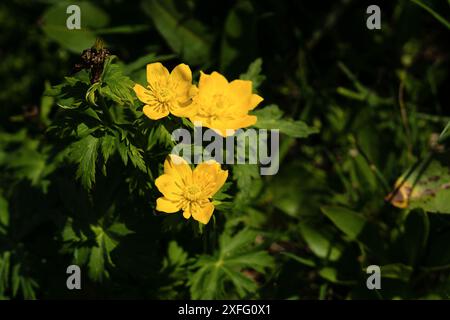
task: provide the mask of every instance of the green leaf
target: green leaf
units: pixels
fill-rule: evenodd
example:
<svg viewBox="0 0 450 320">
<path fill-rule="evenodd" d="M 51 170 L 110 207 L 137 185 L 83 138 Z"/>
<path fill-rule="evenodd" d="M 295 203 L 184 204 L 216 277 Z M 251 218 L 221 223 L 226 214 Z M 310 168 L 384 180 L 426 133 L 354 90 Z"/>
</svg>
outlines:
<svg viewBox="0 0 450 320">
<path fill-rule="evenodd" d="M 219 239 L 220 247 L 220 255 L 223 257 L 228 257 L 235 253 L 240 252 L 246 250 L 244 249 L 255 240 L 256 236 L 255 232 L 247 229 L 241 231 L 234 236 L 230 236 L 229 234 L 223 233 Z"/>
<path fill-rule="evenodd" d="M 441 133 L 439 137 L 439 139 L 438 143 L 442 143 L 447 140 L 450 136 L 450 121 L 449 121 L 444 129 Z"/>
<path fill-rule="evenodd" d="M 20 285 L 20 264 L 17 264 L 13 266 L 12 271 L 12 292 L 13 296 L 16 296 L 18 292 Z"/>
<path fill-rule="evenodd" d="M 144 12 L 151 17 L 156 27 L 173 51 L 182 56 L 182 58 L 190 64 L 196 65 L 204 63 L 208 60 L 209 56 L 212 39 L 208 31 L 199 21 L 188 18 L 186 14 L 188 10 L 185 2 L 176 0 L 144 0 L 142 4 Z"/>
<path fill-rule="evenodd" d="M 80 53 L 84 50 L 92 46 L 96 39 L 96 36 L 90 31 L 85 29 L 75 30 L 68 30 L 66 26 L 62 27 L 56 25 L 48 24 L 44 25 L 43 29 L 50 39 L 52 39 L 56 41 L 62 46 L 74 53 Z M 70 31 L 70 34 L 67 33 Z"/>
<path fill-rule="evenodd" d="M 339 283 L 338 278 L 338 273 L 336 269 L 331 267 L 324 267 L 319 271 L 319 275 L 326 280 L 327 280 L 333 283 Z"/>
<path fill-rule="evenodd" d="M 419 165 L 413 171 L 409 170 L 402 175 L 396 182 L 397 191 L 389 197 L 392 204 L 397 207 L 413 209 L 420 208 L 428 212 L 439 213 L 450 213 L 450 169 L 444 166 L 437 160 L 429 161 L 425 160 Z"/>
<path fill-rule="evenodd" d="M 220 55 L 220 69 L 236 74 L 245 68 L 248 62 L 256 55 L 256 51 L 258 46 L 256 34 L 257 30 L 257 16 L 255 15 L 253 6 L 251 1 L 246 0 L 242 1 L 238 1 L 228 12 L 223 30 Z"/>
<path fill-rule="evenodd" d="M 427 246 L 430 230 L 430 224 L 429 220 L 428 215 L 421 210 L 414 210 L 408 214 L 407 218 L 404 224 L 404 231 L 399 239 L 402 243 L 402 254 L 405 258 L 405 262 L 409 265 L 415 266 L 419 261 L 419 260 L 425 252 Z"/>
<path fill-rule="evenodd" d="M 171 137 L 171 134 L 166 127 L 162 124 L 157 124 L 156 126 L 151 129 L 148 139 L 148 146 L 147 150 L 149 150 L 158 145 L 159 145 L 166 149 L 173 148 L 175 144 L 174 143 Z"/>
<path fill-rule="evenodd" d="M 335 226 L 347 235 L 350 239 L 355 240 L 360 234 L 364 227 L 366 223 L 365 219 L 362 215 L 348 209 L 341 207 L 322 207 L 321 209 L 324 214 L 333 222 Z"/>
<path fill-rule="evenodd" d="M 233 177 L 237 184 L 239 191 L 236 196 L 234 200 L 235 205 L 239 207 L 244 206 L 250 203 L 259 193 L 261 189 L 262 185 L 261 177 L 260 175 L 258 166 L 254 164 L 237 164 L 232 167 Z"/>
<path fill-rule="evenodd" d="M 116 151 L 116 138 L 110 135 L 106 135 L 101 138 L 101 150 L 105 165 L 106 164 L 111 155 Z"/>
<path fill-rule="evenodd" d="M 170 241 L 168 246 L 168 250 L 167 259 L 165 260 L 165 264 L 175 266 L 173 265 L 179 266 L 183 265 L 187 262 L 188 256 L 188 254 L 174 241 Z"/>
<path fill-rule="evenodd" d="M 304 239 L 313 253 L 317 256 L 322 259 L 326 259 L 331 261 L 335 261 L 339 259 L 341 255 L 341 249 L 338 245 L 327 233 L 319 231 L 305 224 L 300 224 L 300 231 Z"/>
<path fill-rule="evenodd" d="M 0 295 L 5 295 L 6 291 L 9 287 L 10 279 L 10 262 L 11 252 L 9 251 L 5 251 L 0 254 Z"/>
<path fill-rule="evenodd" d="M 116 143 L 116 147 L 122 160 L 122 161 L 124 164 L 126 166 L 128 162 L 128 148 L 125 141 L 119 141 L 117 138 L 115 141 Z"/>
<path fill-rule="evenodd" d="M 226 193 L 225 192 L 231 187 L 232 183 L 228 182 L 226 182 L 220 190 L 213 195 L 213 199 L 216 200 L 221 201 L 219 200 L 224 200 L 232 198 L 231 196 Z"/>
<path fill-rule="evenodd" d="M 141 154 L 142 150 L 137 148 L 132 144 L 130 144 L 129 147 L 128 156 L 133 166 L 139 169 L 143 172 L 147 172 L 147 167 L 143 158 L 143 155 Z"/>
<path fill-rule="evenodd" d="M 278 129 L 282 133 L 297 138 L 304 138 L 310 135 L 318 132 L 319 131 L 315 128 L 310 127 L 302 121 L 295 121 L 291 119 L 282 118 L 283 114 L 281 110 L 275 105 L 269 105 L 262 109 L 257 110 L 253 112 L 253 115 L 257 116 L 257 122 L 254 126 L 261 129 Z"/>
<path fill-rule="evenodd" d="M 130 34 L 142 32 L 147 31 L 151 29 L 149 25 L 125 25 L 121 26 L 118 26 L 106 28 L 96 29 L 95 33 L 98 35 L 113 34 Z"/>
<path fill-rule="evenodd" d="M 6 230 L 9 225 L 9 218 L 10 220 L 9 212 L 8 203 L 6 199 L 1 195 L 0 196 L 0 235 L 6 235 L 7 231 L 8 230 Z"/>
<path fill-rule="evenodd" d="M 409 282 L 411 276 L 413 272 L 413 267 L 404 264 L 398 263 L 394 263 L 396 264 L 392 264 L 380 266 L 381 272 L 381 277 L 385 278 L 396 279 L 400 280 L 404 282 Z"/>
<path fill-rule="evenodd" d="M 260 179 L 260 177 L 259 170 L 257 165 L 247 164 L 237 164 L 232 167 L 233 173 L 233 180 L 236 180 L 239 189 L 243 190 L 251 188 L 253 179 Z"/>
<path fill-rule="evenodd" d="M 125 66 L 124 67 L 124 74 L 128 75 L 134 72 L 142 69 L 143 73 L 145 73 L 145 69 L 146 65 L 155 62 L 161 62 L 172 59 L 176 57 L 177 56 L 173 54 L 163 55 L 158 56 L 154 53 L 150 53 L 150 54 L 145 55 L 130 63 Z"/>
<path fill-rule="evenodd" d="M 22 265 L 20 263 L 13 265 L 11 276 L 12 288 L 12 295 L 17 297 L 20 288 L 24 299 L 28 300 L 31 299 L 36 299 L 36 295 L 35 290 L 39 287 L 37 283 L 31 278 L 27 275 L 23 273 Z M 10 263 L 10 261 L 7 262 Z"/>
<path fill-rule="evenodd" d="M 340 273 L 336 268 L 332 267 L 325 267 L 319 270 L 319 275 L 326 280 L 336 284 L 347 285 L 355 285 L 355 281 L 351 280 L 344 280 L 339 277 Z"/>
<path fill-rule="evenodd" d="M 301 257 L 291 253 L 282 251 L 281 254 L 288 257 L 293 260 L 298 262 L 303 265 L 310 267 L 315 267 L 316 265 L 316 264 L 313 260 Z"/>
<path fill-rule="evenodd" d="M 202 255 L 197 258 L 192 268 L 195 271 L 189 279 L 190 290 L 192 299 L 215 299 L 224 297 L 227 291 L 231 287 L 239 298 L 245 297 L 245 295 L 256 291 L 257 287 L 257 283 L 243 273 L 244 269 L 249 269 L 261 273 L 266 272 L 274 267 L 274 262 L 272 257 L 265 251 L 257 250 L 254 245 L 256 233 L 249 230 L 243 230 L 234 235 L 222 234 L 219 239 L 219 250 L 213 255 Z"/>
<path fill-rule="evenodd" d="M 87 91 L 85 96 L 85 100 L 89 102 L 91 105 L 98 106 L 96 102 L 96 92 L 100 89 L 101 85 L 101 83 L 99 82 L 95 82 L 97 83 L 92 84 Z"/>
<path fill-rule="evenodd" d="M 45 192 L 47 183 L 45 177 L 55 169 L 55 163 L 47 163 L 47 159 L 48 155 L 44 152 L 40 150 L 38 141 L 30 139 L 19 148 L 8 153 L 7 161 L 5 165 L 8 169 L 13 169 L 17 178 L 30 180 L 33 186 L 41 186 Z"/>
<path fill-rule="evenodd" d="M 115 265 L 111 257 L 111 253 L 117 246 L 122 238 L 132 232 L 122 223 L 117 222 L 105 227 L 95 225 L 91 225 L 87 233 L 74 231 L 72 221 L 67 222 L 64 232 L 64 237 L 65 241 L 75 247 L 74 256 L 75 263 L 83 265 L 87 263 L 88 269 L 88 274 L 91 279 L 95 281 L 100 282 L 109 277 L 107 266 L 114 267 Z"/>
<path fill-rule="evenodd" d="M 180 290 L 183 290 L 186 286 L 188 275 L 187 269 L 188 259 L 188 254 L 174 241 L 170 241 L 168 247 L 167 254 L 163 261 L 163 265 L 161 270 L 167 277 L 167 286 L 159 286 L 159 295 L 165 298 L 173 299 L 178 296 Z"/>
<path fill-rule="evenodd" d="M 86 98 L 86 94 L 90 86 L 89 80 L 84 78 L 88 74 L 85 72 L 79 72 L 76 76 L 72 77 L 66 77 L 63 83 L 59 85 L 55 86 L 45 92 L 47 95 L 55 97 L 57 105 L 64 109 L 77 109 L 82 105 Z"/>
<path fill-rule="evenodd" d="M 98 154 L 98 148 L 100 145 L 100 140 L 96 138 L 91 135 L 87 135 L 87 136 L 80 140 L 74 143 L 70 147 L 69 156 L 71 160 L 79 164 L 77 171 L 77 179 L 80 179 L 82 184 L 85 189 L 90 190 L 95 182 L 96 166 L 96 162 Z"/>
<path fill-rule="evenodd" d="M 86 1 L 75 3 L 63 1 L 51 6 L 44 14 L 42 18 L 43 22 L 43 30 L 49 38 L 57 42 L 62 46 L 72 52 L 76 53 L 80 53 L 85 49 L 90 48 L 95 42 L 96 38 L 95 29 L 101 28 L 107 25 L 109 21 L 109 17 L 103 10 L 91 3 Z M 81 11 L 81 29 L 75 29 L 71 30 L 67 28 L 66 21 L 69 16 L 66 12 L 67 8 L 70 4 L 75 4 L 79 6 Z"/>
<path fill-rule="evenodd" d="M 106 276 L 105 271 L 105 260 L 103 251 L 101 247 L 93 247 L 90 252 L 88 266 L 88 274 L 91 279 L 98 282 L 103 280 L 103 277 Z"/>
<path fill-rule="evenodd" d="M 40 112 L 39 116 L 41 121 L 46 125 L 50 125 L 50 120 L 49 118 L 51 110 L 55 102 L 55 98 L 44 94 L 41 98 L 40 107 Z M 45 83 L 45 88 L 46 90 L 50 90 L 51 88 L 50 84 L 47 80 Z"/>
<path fill-rule="evenodd" d="M 36 281 L 29 277 L 21 277 L 21 282 L 22 292 L 25 299 L 28 300 L 32 299 L 32 300 L 36 299 L 36 293 L 35 289 L 39 288 L 39 286 Z"/>
<path fill-rule="evenodd" d="M 258 58 L 249 65 L 248 70 L 244 73 L 240 75 L 240 79 L 244 80 L 248 80 L 252 81 L 253 89 L 253 90 L 257 90 L 266 77 L 262 74 L 261 75 L 262 69 L 262 59 Z"/>
<path fill-rule="evenodd" d="M 123 75 L 121 67 L 117 64 L 112 63 L 114 56 L 108 58 L 104 65 L 104 67 L 101 79 L 102 85 L 99 89 L 100 94 L 120 104 L 129 103 L 127 104 L 133 105 L 135 97 L 132 89 L 134 84 L 127 76 Z"/>
</svg>

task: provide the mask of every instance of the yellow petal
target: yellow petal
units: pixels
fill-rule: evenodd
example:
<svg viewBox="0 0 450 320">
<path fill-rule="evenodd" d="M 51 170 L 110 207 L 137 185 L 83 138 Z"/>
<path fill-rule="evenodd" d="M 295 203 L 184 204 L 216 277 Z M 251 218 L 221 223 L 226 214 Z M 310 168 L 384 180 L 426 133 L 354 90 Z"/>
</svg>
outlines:
<svg viewBox="0 0 450 320">
<path fill-rule="evenodd" d="M 183 212 L 183 216 L 185 219 L 189 219 L 191 217 L 191 213 L 189 208 L 185 209 Z"/>
<path fill-rule="evenodd" d="M 210 124 L 211 125 L 206 124 L 204 125 L 212 129 L 219 134 L 224 137 L 231 136 L 235 133 L 235 130 L 248 127 L 254 125 L 257 121 L 257 117 L 252 115 L 244 115 L 238 118 L 231 120 L 223 120 L 219 119 Z M 192 117 L 191 121 L 194 119 Z"/>
<path fill-rule="evenodd" d="M 187 96 L 178 96 L 178 105 L 175 107 L 171 108 L 171 113 L 176 116 L 179 117 L 185 117 L 187 118 L 192 117 L 196 115 L 198 109 L 198 105 L 193 103 L 193 98 L 197 95 L 198 91 L 198 88 L 194 85 L 190 85 L 189 89 L 188 90 Z"/>
<path fill-rule="evenodd" d="M 250 102 L 249 110 L 253 110 L 258 104 L 264 100 L 262 97 L 256 94 L 252 94 Z"/>
<path fill-rule="evenodd" d="M 224 93 L 228 85 L 228 82 L 225 77 L 220 74 L 216 72 L 211 73 L 213 74 L 208 75 L 202 72 L 201 72 L 199 84 L 199 88 L 200 94 L 205 93 L 209 95 L 213 95 L 217 93 Z"/>
<path fill-rule="evenodd" d="M 212 159 L 205 162 L 203 162 L 197 165 L 197 166 L 194 170 L 194 176 L 200 174 L 216 174 L 220 168 L 220 164 L 216 161 Z"/>
<path fill-rule="evenodd" d="M 241 100 L 244 100 L 249 98 L 252 94 L 252 82 L 247 80 L 233 80 L 229 85 L 227 89 L 228 93 L 229 94 L 234 96 Z"/>
<path fill-rule="evenodd" d="M 174 201 L 180 199 L 181 195 L 182 195 L 182 191 L 180 187 L 180 179 L 171 175 L 165 174 L 164 174 L 160 176 L 155 180 L 155 184 L 158 189 L 167 199 L 174 200 Z"/>
<path fill-rule="evenodd" d="M 169 77 L 172 87 L 175 91 L 178 97 L 182 96 L 186 98 L 186 101 L 189 97 L 189 92 L 191 88 L 192 84 L 192 74 L 190 68 L 185 64 L 180 64 L 174 68 L 171 73 Z"/>
<path fill-rule="evenodd" d="M 179 211 L 180 209 L 175 202 L 163 197 L 161 197 L 157 199 L 157 203 L 156 210 L 163 212 L 169 213 L 173 213 Z"/>
<path fill-rule="evenodd" d="M 226 180 L 228 176 L 228 171 L 222 170 L 220 164 L 214 160 L 209 160 L 198 165 L 195 169 L 193 173 L 194 183 L 201 186 L 203 193 L 206 197 L 210 198 L 222 187 Z"/>
<path fill-rule="evenodd" d="M 164 173 L 170 175 L 174 176 L 175 178 L 179 179 L 183 186 L 192 184 L 192 170 L 187 162 L 183 158 L 173 154 L 170 154 L 167 158 L 164 163 Z"/>
<path fill-rule="evenodd" d="M 215 185 L 216 175 L 220 169 L 221 171 L 220 164 L 213 160 L 208 160 L 210 161 L 203 162 L 197 165 L 193 172 L 193 183 L 198 186 L 201 186 L 204 192 L 205 187 L 208 188 L 212 188 L 211 184 Z"/>
<path fill-rule="evenodd" d="M 217 173 L 216 178 L 216 186 L 212 193 L 211 197 L 222 188 L 226 181 L 228 176 L 228 171 L 226 170 L 221 170 Z"/>
<path fill-rule="evenodd" d="M 231 129 L 235 129 L 244 128 L 254 125 L 257 121 L 257 117 L 253 115 L 247 115 L 243 117 L 235 120 L 233 120 L 227 121 L 220 125 Z"/>
<path fill-rule="evenodd" d="M 205 204 L 199 205 L 192 208 L 192 217 L 196 220 L 204 224 L 208 223 L 213 213 L 214 209 L 214 205 L 210 202 L 209 201 Z"/>
<path fill-rule="evenodd" d="M 208 119 L 204 117 L 198 113 L 198 109 L 197 108 L 197 112 L 193 115 L 189 117 L 189 120 L 197 127 L 199 127 L 206 126 L 207 120 Z M 200 105 L 196 104 L 195 105 L 196 108 Z"/>
<path fill-rule="evenodd" d="M 169 73 L 167 69 L 159 62 L 154 63 L 148 64 L 146 69 L 147 73 L 147 81 L 151 86 L 155 86 L 155 84 L 163 82 L 163 84 L 167 82 L 169 77 Z"/>
<path fill-rule="evenodd" d="M 153 120 L 157 120 L 162 118 L 168 115 L 169 113 L 169 111 L 165 108 L 161 106 L 155 106 L 145 105 L 143 109 L 144 114 L 149 118 Z"/>
<path fill-rule="evenodd" d="M 213 130 L 217 133 L 223 137 L 228 137 L 234 135 L 235 131 L 234 129 L 217 128 L 210 128 Z"/>
<path fill-rule="evenodd" d="M 151 94 L 149 90 L 142 86 L 138 84 L 135 84 L 135 85 L 133 88 L 136 94 L 136 95 L 140 101 L 147 104 L 152 102 L 151 101 L 153 100 L 150 94 Z"/>
<path fill-rule="evenodd" d="M 198 87 L 196 85 L 192 85 L 190 88 L 189 93 L 190 97 L 192 98 L 198 94 Z"/>
<path fill-rule="evenodd" d="M 197 111 L 197 106 L 191 103 L 186 106 L 182 106 L 182 105 L 175 108 L 172 108 L 171 111 L 172 114 L 178 117 L 183 117 L 187 118 L 191 117 L 195 115 Z"/>
</svg>

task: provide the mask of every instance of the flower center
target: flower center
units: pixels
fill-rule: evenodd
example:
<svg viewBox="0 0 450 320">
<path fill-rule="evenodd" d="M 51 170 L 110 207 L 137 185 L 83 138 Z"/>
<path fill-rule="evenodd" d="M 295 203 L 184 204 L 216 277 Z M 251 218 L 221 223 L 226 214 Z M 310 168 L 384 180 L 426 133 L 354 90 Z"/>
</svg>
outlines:
<svg viewBox="0 0 450 320">
<path fill-rule="evenodd" d="M 190 186 L 188 186 L 185 190 L 185 198 L 189 200 L 189 201 L 193 201 L 197 200 L 200 196 L 201 194 L 201 190 L 198 186 L 192 185 Z"/>
<path fill-rule="evenodd" d="M 202 100 L 197 100 L 198 109 L 197 114 L 206 124 L 206 126 L 212 126 L 216 121 L 223 120 L 233 120 L 235 117 L 234 102 L 230 98 L 225 95 L 221 93 L 217 93 L 212 96 L 208 99 Z"/>
<path fill-rule="evenodd" d="M 216 94 L 213 96 L 213 100 L 214 98 L 216 108 L 221 109 L 223 109 L 225 105 L 225 100 L 223 94 Z"/>
<path fill-rule="evenodd" d="M 168 88 L 163 87 L 162 89 L 161 87 L 156 90 L 155 91 L 154 96 L 155 94 L 155 99 L 161 104 L 165 105 L 171 100 L 172 96 L 171 92 L 168 89 Z"/>
</svg>

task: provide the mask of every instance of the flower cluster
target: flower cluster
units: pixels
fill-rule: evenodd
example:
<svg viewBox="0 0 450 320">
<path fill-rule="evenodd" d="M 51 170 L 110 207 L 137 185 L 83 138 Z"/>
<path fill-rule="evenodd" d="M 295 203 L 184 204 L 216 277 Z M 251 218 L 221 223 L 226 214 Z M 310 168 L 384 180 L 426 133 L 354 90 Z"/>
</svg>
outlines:
<svg viewBox="0 0 450 320">
<path fill-rule="evenodd" d="M 147 66 L 147 88 L 136 83 L 134 90 L 139 100 L 146 104 L 142 110 L 146 116 L 153 120 L 158 120 L 170 114 L 180 117 L 187 117 L 193 122 L 199 122 L 206 127 L 213 129 L 222 136 L 232 135 L 236 129 L 248 127 L 256 123 L 256 116 L 248 115 L 249 111 L 253 110 L 263 99 L 258 95 L 252 93 L 252 82 L 247 80 L 235 80 L 230 82 L 221 74 L 214 72 L 209 75 L 201 72 L 200 79 L 198 87 L 192 84 L 192 72 L 186 64 L 181 64 L 174 68 L 171 73 L 160 63 L 152 63 Z"/>
<path fill-rule="evenodd" d="M 177 65 L 170 73 L 160 62 L 147 65 L 147 86 L 135 85 L 134 90 L 139 100 L 144 103 L 143 111 L 146 116 L 153 120 L 158 120 L 171 114 L 178 117 L 186 117 L 195 123 L 199 122 L 204 126 L 212 129 L 224 137 L 234 134 L 235 130 L 253 125 L 257 120 L 256 116 L 247 114 L 252 110 L 263 100 L 260 96 L 252 93 L 252 82 L 245 80 L 235 80 L 230 82 L 223 76 L 215 71 L 210 74 L 201 73 L 198 87 L 192 84 L 192 72 L 186 64 Z M 214 206 L 210 199 L 220 190 L 227 178 L 229 172 L 221 169 L 220 164 L 213 160 L 199 164 L 193 171 L 185 160 L 175 155 L 169 155 L 164 164 L 164 173 L 156 179 L 155 184 L 163 196 L 157 199 L 156 209 L 161 212 L 172 213 L 182 210 L 186 219 L 192 218 L 206 225 L 213 214 Z"/>
</svg>

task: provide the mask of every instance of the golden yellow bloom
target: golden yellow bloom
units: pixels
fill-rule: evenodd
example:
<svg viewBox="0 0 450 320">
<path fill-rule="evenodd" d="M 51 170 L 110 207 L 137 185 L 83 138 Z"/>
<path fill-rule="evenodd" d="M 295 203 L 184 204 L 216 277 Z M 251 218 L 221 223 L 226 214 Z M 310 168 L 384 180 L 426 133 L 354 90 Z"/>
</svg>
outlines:
<svg viewBox="0 0 450 320">
<path fill-rule="evenodd" d="M 210 200 L 217 191 L 222 187 L 226 180 L 229 172 L 221 169 L 220 164 L 213 160 L 201 163 L 193 170 L 183 158 L 175 155 L 169 155 L 164 164 L 164 173 L 156 179 L 155 184 L 164 197 L 157 198 L 157 204 L 156 209 L 163 212 L 172 213 L 182 210 L 184 218 L 188 219 L 192 216 L 196 220 L 206 225 L 213 214 L 214 206 Z"/>
<path fill-rule="evenodd" d="M 164 117 L 171 113 L 176 116 L 183 117 L 189 117 L 193 112 L 191 104 L 191 99 L 196 87 L 192 85 L 192 74 L 190 68 L 185 64 L 180 64 L 174 68 L 170 74 L 160 62 L 147 65 L 147 78 L 148 86 L 145 88 L 137 83 L 133 88 L 139 100 L 146 104 L 143 109 L 144 114 L 151 119 L 156 120 Z"/>
<path fill-rule="evenodd" d="M 253 109 L 264 99 L 258 95 L 252 93 L 252 82 L 245 80 L 235 80 L 229 83 L 226 78 L 217 72 L 207 75 L 202 72 L 200 78 L 197 96 L 193 97 L 192 103 L 197 111 L 195 115 L 190 117 L 191 122 L 199 121 L 205 126 L 214 130 L 223 136 L 232 135 L 236 129 L 247 127 L 255 124 L 257 120 L 256 116 L 248 115 L 249 111 Z M 230 128 L 229 132 L 225 131 Z"/>
</svg>

